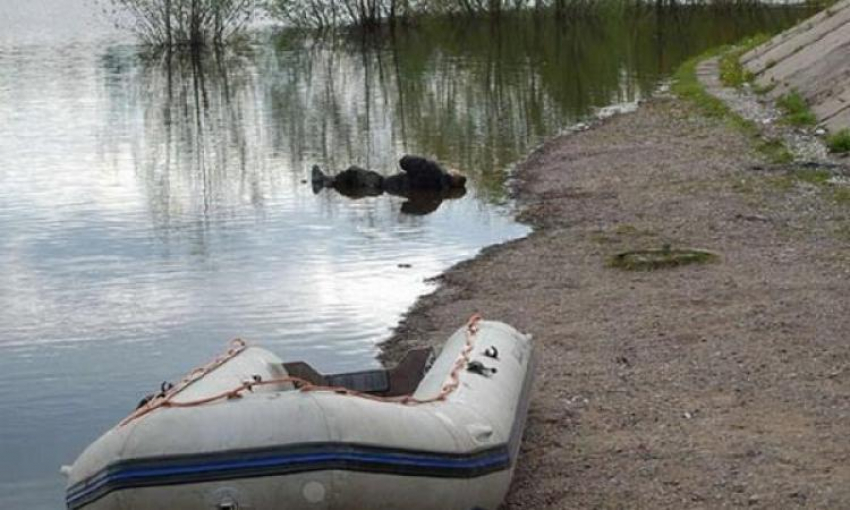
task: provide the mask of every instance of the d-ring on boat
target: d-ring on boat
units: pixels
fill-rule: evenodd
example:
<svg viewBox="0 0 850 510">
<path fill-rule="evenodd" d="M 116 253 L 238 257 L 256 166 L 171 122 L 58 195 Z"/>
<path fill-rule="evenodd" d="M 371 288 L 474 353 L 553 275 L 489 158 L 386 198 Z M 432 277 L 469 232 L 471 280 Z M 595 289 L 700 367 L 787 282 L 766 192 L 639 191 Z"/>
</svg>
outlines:
<svg viewBox="0 0 850 510">
<path fill-rule="evenodd" d="M 143 402 L 137 410 L 87 448 L 68 471 L 67 508 L 74 510 L 208 510 L 212 509 L 297 510 L 495 510 L 504 498 L 513 472 L 527 412 L 534 367 L 532 339 L 505 324 L 473 318 L 450 338 L 435 360 L 429 350 L 412 351 L 395 369 L 322 376 L 305 363 L 285 363 L 268 351 L 238 342 L 219 358 L 187 375 L 180 383 Z"/>
</svg>

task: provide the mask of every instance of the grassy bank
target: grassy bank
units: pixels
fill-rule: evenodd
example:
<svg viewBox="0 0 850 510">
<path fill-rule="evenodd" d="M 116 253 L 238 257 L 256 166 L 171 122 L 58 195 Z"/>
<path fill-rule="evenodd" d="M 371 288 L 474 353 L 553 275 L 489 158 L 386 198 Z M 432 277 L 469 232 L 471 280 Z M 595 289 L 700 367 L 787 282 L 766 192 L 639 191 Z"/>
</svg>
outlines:
<svg viewBox="0 0 850 510">
<path fill-rule="evenodd" d="M 744 73 L 731 62 L 737 62 L 742 54 L 767 39 L 765 35 L 746 40 L 739 45 L 718 47 L 689 60 L 680 66 L 674 75 L 673 93 L 696 106 L 700 112 L 708 117 L 725 121 L 735 129 L 749 138 L 754 147 L 767 161 L 777 164 L 793 162 L 793 156 L 782 141 L 763 137 L 759 128 L 755 123 L 742 117 L 733 111 L 720 99 L 710 94 L 700 81 L 697 72 L 699 65 L 709 59 L 716 58 L 720 60 L 721 79 L 726 83 L 743 83 Z M 722 79 L 725 67 L 726 80 Z"/>
<path fill-rule="evenodd" d="M 766 136 L 761 127 L 754 122 L 746 119 L 731 109 L 725 102 L 708 91 L 699 75 L 700 65 L 710 59 L 718 59 L 718 78 L 725 87 L 740 88 L 747 83 L 752 83 L 753 77 L 744 70 L 740 63 L 741 56 L 769 39 L 765 35 L 748 39 L 737 45 L 717 48 L 688 61 L 679 68 L 675 76 L 676 82 L 673 89 L 678 96 L 694 105 L 703 115 L 726 122 L 746 137 L 755 151 L 775 168 L 773 172 L 759 179 L 754 176 L 744 180 L 748 185 L 736 185 L 737 189 L 751 193 L 755 191 L 753 187 L 760 179 L 762 186 L 788 193 L 806 191 L 813 191 L 827 201 L 842 207 L 850 204 L 850 187 L 842 184 L 846 177 L 834 167 L 808 163 L 795 165 L 793 154 L 781 139 Z M 792 128 L 811 128 L 817 124 L 817 120 L 804 99 L 794 91 L 777 98 L 776 105 L 782 114 L 781 123 Z M 826 144 L 832 153 L 850 152 L 850 132 L 845 130 L 826 137 Z M 850 231 L 846 225 L 838 230 Z"/>
</svg>

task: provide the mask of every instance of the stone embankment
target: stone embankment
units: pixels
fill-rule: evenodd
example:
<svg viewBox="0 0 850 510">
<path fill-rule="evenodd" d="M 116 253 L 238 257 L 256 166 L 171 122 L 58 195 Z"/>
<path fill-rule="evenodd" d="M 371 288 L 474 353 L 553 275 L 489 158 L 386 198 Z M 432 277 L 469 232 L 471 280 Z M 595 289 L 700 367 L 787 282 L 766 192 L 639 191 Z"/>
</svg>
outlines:
<svg viewBox="0 0 850 510">
<path fill-rule="evenodd" d="M 756 84 L 770 90 L 769 95 L 775 99 L 792 91 L 797 91 L 807 102 L 823 126 L 834 132 L 850 127 L 850 0 L 843 0 L 806 21 L 778 35 L 766 43 L 745 54 L 741 60 L 743 65 L 756 76 Z"/>
</svg>

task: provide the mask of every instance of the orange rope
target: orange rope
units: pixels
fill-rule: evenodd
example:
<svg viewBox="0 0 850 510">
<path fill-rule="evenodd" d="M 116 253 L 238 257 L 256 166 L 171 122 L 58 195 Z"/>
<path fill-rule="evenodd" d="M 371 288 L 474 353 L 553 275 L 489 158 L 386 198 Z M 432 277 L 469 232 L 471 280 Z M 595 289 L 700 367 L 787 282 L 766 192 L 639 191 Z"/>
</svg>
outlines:
<svg viewBox="0 0 850 510">
<path fill-rule="evenodd" d="M 410 395 L 395 397 L 383 397 L 336 386 L 325 386 L 315 385 L 304 379 L 291 376 L 261 381 L 247 381 L 232 389 L 204 398 L 183 402 L 176 402 L 172 399 L 187 387 L 202 378 L 245 350 L 247 346 L 244 341 L 238 339 L 233 341 L 233 346 L 228 351 L 211 362 L 190 372 L 178 385 L 148 402 L 120 422 L 119 426 L 123 426 L 161 407 L 174 408 L 183 408 L 194 407 L 225 399 L 241 398 L 243 392 L 252 391 L 254 387 L 292 383 L 302 392 L 329 392 L 381 402 L 415 405 L 426 404 L 444 400 L 460 386 L 460 372 L 470 363 L 470 356 L 474 348 L 474 342 L 482 317 L 477 313 L 469 318 L 466 328 L 466 342 L 439 394 L 427 399 L 418 399 Z"/>
<path fill-rule="evenodd" d="M 153 411 L 171 401 L 172 398 L 189 386 L 213 371 L 231 359 L 237 356 L 247 348 L 247 344 L 241 339 L 238 338 L 231 341 L 231 347 L 224 353 L 205 365 L 197 368 L 188 374 L 175 386 L 158 396 L 154 398 L 122 420 L 119 425 L 122 426 Z"/>
</svg>

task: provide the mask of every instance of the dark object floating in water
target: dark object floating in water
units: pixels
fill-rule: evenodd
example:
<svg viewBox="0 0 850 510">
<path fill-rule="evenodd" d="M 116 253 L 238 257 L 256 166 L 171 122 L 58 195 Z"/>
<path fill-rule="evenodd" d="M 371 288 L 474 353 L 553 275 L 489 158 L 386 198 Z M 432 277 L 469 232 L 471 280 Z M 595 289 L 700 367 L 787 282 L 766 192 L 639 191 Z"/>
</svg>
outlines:
<svg viewBox="0 0 850 510">
<path fill-rule="evenodd" d="M 713 262 L 719 259 L 718 255 L 710 251 L 695 249 L 673 249 L 668 245 L 656 250 L 640 250 L 623 252 L 614 256 L 609 262 L 610 266 L 626 270 L 637 271 L 648 271 L 697 263 L 706 263 Z"/>
<path fill-rule="evenodd" d="M 465 195 L 466 176 L 444 170 L 439 164 L 431 160 L 417 156 L 405 155 L 399 162 L 403 172 L 386 177 L 377 172 L 353 166 L 335 175 L 326 174 L 317 165 L 312 168 L 312 185 L 314 193 L 318 193 L 325 188 L 332 188 L 341 194 L 354 199 L 372 196 L 378 196 L 385 193 L 409 199 L 400 207 L 403 213 L 415 215 L 425 215 L 435 211 L 444 200 L 460 198 Z"/>
</svg>

